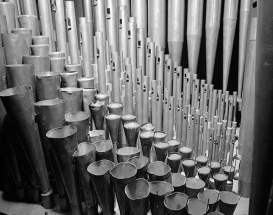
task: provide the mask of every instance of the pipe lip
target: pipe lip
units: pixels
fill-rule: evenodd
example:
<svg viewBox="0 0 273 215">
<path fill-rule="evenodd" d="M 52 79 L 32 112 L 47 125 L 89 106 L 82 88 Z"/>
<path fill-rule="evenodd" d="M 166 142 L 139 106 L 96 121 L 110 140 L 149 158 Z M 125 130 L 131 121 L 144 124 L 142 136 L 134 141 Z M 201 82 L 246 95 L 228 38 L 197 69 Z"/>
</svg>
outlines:
<svg viewBox="0 0 273 215">
<path fill-rule="evenodd" d="M 72 92 L 70 91 L 74 92 L 72 91 L 76 92 L 79 92 L 83 90 L 81 88 L 71 87 L 67 87 L 65 88 L 60 88 L 60 91 L 63 92 Z"/>
<path fill-rule="evenodd" d="M 41 58 L 45 59 L 49 58 L 49 56 L 45 56 L 31 55 L 25 55 L 22 57 L 26 59 L 30 59 L 33 58 L 31 59 L 36 58 Z"/>
<path fill-rule="evenodd" d="M 127 162 L 120 162 L 112 169 L 110 171 L 111 176 L 116 179 L 121 180 L 128 179 L 134 177 L 137 173 L 137 169 L 135 165 L 131 163 Z"/>
<path fill-rule="evenodd" d="M 96 152 L 101 153 L 103 153 L 107 151 L 112 150 L 113 147 L 112 142 L 111 140 L 100 140 L 102 141 L 97 141 L 92 144 L 94 144 L 96 148 Z M 98 131 L 97 129 L 96 131 Z"/>
<path fill-rule="evenodd" d="M 169 183 L 165 181 L 151 181 L 153 182 L 149 182 L 150 186 L 150 193 L 154 195 L 161 196 L 166 195 L 164 194 L 172 193 L 174 191 L 174 187 Z"/>
<path fill-rule="evenodd" d="M 172 184 L 174 187 L 178 187 L 185 186 L 186 184 L 186 182 L 187 178 L 180 173 L 171 173 L 172 183 Z"/>
<path fill-rule="evenodd" d="M 76 111 L 74 112 L 70 112 L 65 114 L 65 121 L 69 123 L 74 122 L 83 121 L 89 119 L 90 115 L 89 113 L 82 111 Z"/>
<path fill-rule="evenodd" d="M 30 48 L 35 47 L 49 47 L 49 44 L 38 44 L 34 45 L 30 45 Z"/>
<path fill-rule="evenodd" d="M 125 106 L 120 102 L 110 102 L 112 103 L 108 103 L 107 106 L 109 108 L 121 108 Z M 123 116 L 122 114 L 121 116 Z"/>
<path fill-rule="evenodd" d="M 9 64 L 7 65 L 4 66 L 8 68 L 22 67 L 34 67 L 34 65 L 32 64 Z"/>
<path fill-rule="evenodd" d="M 26 93 L 27 92 L 32 90 L 32 87 L 31 86 L 27 86 L 23 85 L 24 86 L 13 87 L 15 88 L 10 88 L 0 92 L 0 97 L 8 97 L 17 95 Z"/>
<path fill-rule="evenodd" d="M 136 129 L 140 128 L 140 127 L 139 123 L 135 122 L 127 122 L 124 124 L 124 128 L 129 129 Z"/>
<path fill-rule="evenodd" d="M 224 202 L 224 203 L 232 205 L 232 204 L 234 205 L 238 204 L 240 198 L 238 194 L 232 191 L 221 191 L 220 194 L 220 201 Z"/>
<path fill-rule="evenodd" d="M 64 104 L 65 102 L 64 100 L 60 99 L 50 99 L 46 100 L 43 100 L 35 103 L 35 106 L 39 107 L 48 106 L 53 106 L 61 104 Z"/>
<path fill-rule="evenodd" d="M 187 205 L 187 203 L 189 199 L 189 198 L 186 194 L 179 192 L 174 192 L 172 193 L 167 195 L 164 200 L 163 202 L 165 207 L 173 211 L 180 211 L 184 209 Z M 168 198 L 179 195 L 181 196 L 180 197 L 184 196 L 182 197 L 186 199 L 183 199 L 180 198 L 179 204 L 177 206 L 181 204 L 183 200 L 185 201 L 182 203 L 184 203 L 182 207 L 181 205 L 181 208 L 173 208 L 168 204 L 167 206 L 167 202 Z M 172 199 L 170 199 L 169 202 L 172 202 Z"/>
<path fill-rule="evenodd" d="M 50 38 L 47 36 L 43 35 L 39 35 L 37 36 L 32 36 L 32 39 L 45 38 Z"/>
<path fill-rule="evenodd" d="M 74 152 L 72 156 L 75 157 L 82 157 L 86 155 L 87 154 L 92 151 L 96 151 L 96 149 L 95 145 L 89 142 L 80 142 L 82 143 L 78 144 L 78 149 Z"/>
<path fill-rule="evenodd" d="M 67 125 L 65 126 L 64 126 L 52 129 L 46 133 L 47 138 L 58 139 L 62 138 L 66 138 L 73 135 L 77 132 L 77 128 L 75 126 Z"/>
<path fill-rule="evenodd" d="M 142 169 L 144 167 L 149 163 L 149 158 L 148 158 L 145 156 L 141 156 L 143 155 L 139 156 L 133 157 L 128 160 L 129 163 L 131 163 L 136 166 L 138 170 Z"/>
<path fill-rule="evenodd" d="M 142 138 L 153 138 L 154 136 L 154 132 L 152 131 L 146 130 L 148 131 L 141 131 L 139 135 L 141 139 Z"/>
<path fill-rule="evenodd" d="M 18 15 L 17 18 L 31 17 L 36 18 L 36 17 L 39 18 L 35 15 Z"/>
<path fill-rule="evenodd" d="M 141 152 L 141 150 L 135 147 L 123 147 L 119 149 L 116 151 L 117 156 L 118 155 L 123 156 L 128 156 L 136 154 Z"/>
<path fill-rule="evenodd" d="M 87 168 L 88 173 L 92 175 L 99 176 L 105 175 L 108 171 L 112 170 L 115 166 L 115 165 L 112 161 L 104 159 L 96 162 L 91 163 Z"/>
<path fill-rule="evenodd" d="M 207 204 L 211 205 L 217 203 L 219 200 L 218 191 L 210 189 L 205 189 L 207 190 L 204 190 L 200 192 L 197 194 L 197 198 L 202 200 L 206 202 L 210 202 Z"/>
<path fill-rule="evenodd" d="M 125 189 L 125 193 L 128 198 L 128 199 L 133 200 L 139 200 L 144 199 L 148 197 L 150 193 L 150 185 L 148 181 L 142 178 L 138 178 L 140 179 L 137 179 L 133 182 L 129 184 L 126 185 Z M 140 188 L 141 192 L 135 192 L 134 191 L 140 190 L 138 189 Z M 131 191 L 130 190 L 131 186 L 133 191 L 133 192 L 129 192 Z M 137 185 L 141 186 L 142 187 L 137 187 L 139 186 Z M 134 192 L 135 193 L 134 195 L 133 193 Z"/>
<path fill-rule="evenodd" d="M 48 77 L 59 76 L 59 73 L 51 71 L 47 71 L 45 72 L 39 72 L 35 73 L 35 76 L 38 77 Z"/>
<path fill-rule="evenodd" d="M 168 142 L 163 141 L 159 141 L 155 143 L 154 142 L 154 147 L 160 149 L 165 149 L 170 147 Z"/>
<path fill-rule="evenodd" d="M 147 169 L 147 173 L 153 175 L 155 175 L 161 177 L 167 175 L 171 172 L 171 168 L 168 165 L 161 161 L 155 161 L 151 163 L 150 163 Z M 163 171 L 161 172 L 157 171 L 161 168 L 159 167 L 163 167 Z"/>
<path fill-rule="evenodd" d="M 105 117 L 106 120 L 114 120 L 121 119 L 121 115 L 120 114 L 112 113 L 108 113 Z"/>
<path fill-rule="evenodd" d="M 94 78 L 88 77 L 81 77 L 77 79 L 79 82 L 84 81 L 90 81 L 94 80 Z"/>
<path fill-rule="evenodd" d="M 206 206 L 203 207 L 205 208 L 206 207 L 205 211 L 206 209 L 206 213 L 208 209 L 207 206 L 208 206 L 207 202 L 204 201 L 200 199 L 194 198 L 190 198 L 192 199 L 188 199 L 187 210 L 188 211 L 192 209 L 188 207 L 193 205 L 192 204 L 191 202 L 196 202 L 196 201 L 201 203 Z M 195 206 L 194 204 L 193 206 Z"/>
<path fill-rule="evenodd" d="M 157 138 L 161 138 L 166 137 L 166 133 L 163 131 L 155 131 L 154 133 L 154 137 Z"/>
</svg>

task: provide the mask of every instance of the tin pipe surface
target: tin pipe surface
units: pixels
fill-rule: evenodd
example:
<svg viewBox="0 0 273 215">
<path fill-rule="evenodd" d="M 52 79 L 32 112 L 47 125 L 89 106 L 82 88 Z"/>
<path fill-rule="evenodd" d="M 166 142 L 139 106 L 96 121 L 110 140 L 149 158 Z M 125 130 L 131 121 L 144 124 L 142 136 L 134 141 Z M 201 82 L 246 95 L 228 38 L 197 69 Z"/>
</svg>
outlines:
<svg viewBox="0 0 273 215">
<path fill-rule="evenodd" d="M 29 160 L 32 168 L 37 175 L 42 192 L 42 193 L 47 195 L 43 198 L 44 204 L 48 198 L 52 198 L 52 194 L 48 195 L 46 194 L 52 191 L 49 180 L 44 156 L 40 139 L 38 135 L 38 131 L 34 121 L 35 110 L 34 109 L 34 101 L 33 94 L 32 90 L 30 86 L 21 86 L 19 87 L 11 88 L 0 93 L 0 97 L 7 112 L 12 121 L 13 126 L 15 127 L 16 133 L 20 136 L 22 144 Z M 53 205 L 44 205 L 49 208 L 53 207 Z"/>
<path fill-rule="evenodd" d="M 0 15 L 5 15 L 6 17 L 7 25 L 8 29 L 8 33 L 11 33 L 11 30 L 15 28 L 16 28 L 16 19 L 17 17 L 15 15 L 15 5 L 9 2 L 0 2 Z"/>
<path fill-rule="evenodd" d="M 145 28 L 147 32 L 147 24 L 148 16 L 147 18 L 148 10 L 148 2 L 145 0 L 134 0 L 132 1 L 131 2 L 131 15 L 132 17 L 136 17 L 137 28 Z"/>
<path fill-rule="evenodd" d="M 106 3 L 106 21 L 107 35 L 107 39 L 109 43 L 110 49 L 113 52 L 117 52 L 118 50 L 118 11 L 117 0 L 107 0 Z"/>
<path fill-rule="evenodd" d="M 95 32 L 101 32 L 103 36 L 104 40 L 108 39 L 107 36 L 106 28 L 106 24 L 105 5 L 105 0 L 93 0 L 93 5 L 95 21 Z"/>
<path fill-rule="evenodd" d="M 131 59 L 132 71 L 133 91 L 134 93 L 136 90 L 136 77 L 137 59 L 137 33 L 136 22 L 131 21 L 129 22 L 128 23 L 128 31 L 127 35 L 128 41 L 128 57 Z"/>
<path fill-rule="evenodd" d="M 128 29 L 128 9 L 126 6 L 122 6 L 120 7 L 119 8 L 119 17 L 118 21 L 119 25 L 119 51 L 121 55 L 123 58 L 127 58 L 128 56 L 128 43 L 127 39 Z"/>
<path fill-rule="evenodd" d="M 40 72 L 43 72 L 50 71 L 50 61 L 48 56 L 42 57 L 44 56 L 38 56 L 30 55 L 26 56 L 27 55 L 23 56 L 23 64 L 33 64 L 34 66 L 34 74 L 36 74 Z"/>
<path fill-rule="evenodd" d="M 142 107 L 143 113 L 142 111 L 143 119 L 144 124 L 145 122 L 149 122 L 149 99 L 148 101 L 149 97 L 149 82 L 150 84 L 149 77 L 147 76 L 143 76 L 143 80 L 142 85 L 143 86 L 142 91 L 142 100 L 143 98 L 142 103 L 143 101 L 142 106 Z"/>
<path fill-rule="evenodd" d="M 137 31 L 137 68 L 141 68 L 142 70 L 142 75 L 144 75 L 146 74 L 145 51 L 145 46 L 146 34 L 146 30 L 143 28 L 138 28 Z"/>
<path fill-rule="evenodd" d="M 172 1 L 168 1 L 168 31 L 167 35 L 168 47 L 169 52 L 173 61 L 178 63 L 180 65 L 182 57 L 182 53 L 184 40 L 185 17 L 185 0 L 176 0 Z"/>
<path fill-rule="evenodd" d="M 77 111 L 81 111 L 82 110 L 82 106 L 83 90 L 79 88 L 67 87 L 69 88 L 60 88 L 59 93 L 59 97 L 65 101 L 65 113 L 73 112 Z"/>
<path fill-rule="evenodd" d="M 105 65 L 106 61 L 105 50 L 105 37 L 102 32 L 96 32 L 96 36 L 97 52 L 98 70 L 98 79 L 99 87 L 98 91 L 101 93 L 106 93 L 106 82 L 105 71 L 106 67 Z"/>
<path fill-rule="evenodd" d="M 19 23 L 19 27 L 22 28 L 27 28 L 31 30 L 32 32 L 32 36 L 36 36 L 40 35 L 38 21 L 38 17 L 34 15 L 19 15 L 21 16 L 17 16 L 18 21 Z M 2 28 L 2 25 L 1 26 Z"/>
</svg>

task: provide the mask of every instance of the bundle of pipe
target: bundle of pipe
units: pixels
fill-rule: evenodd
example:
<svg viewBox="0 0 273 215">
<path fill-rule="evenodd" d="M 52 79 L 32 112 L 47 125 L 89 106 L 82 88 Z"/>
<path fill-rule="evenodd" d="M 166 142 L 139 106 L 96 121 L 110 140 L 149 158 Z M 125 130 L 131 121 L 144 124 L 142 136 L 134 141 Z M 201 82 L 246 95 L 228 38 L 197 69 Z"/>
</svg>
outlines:
<svg viewBox="0 0 273 215">
<path fill-rule="evenodd" d="M 230 95 L 227 89 L 231 55 L 237 18 L 238 1 L 225 1 L 224 14 L 223 90 L 214 89 L 212 82 L 221 15 L 221 1 L 207 1 L 206 22 L 207 66 L 207 80 L 197 79 L 197 68 L 202 37 L 204 4 L 203 0 L 190 1 L 186 10 L 184 1 L 169 1 L 167 5 L 165 0 L 138 1 L 112 0 L 105 0 L 84 1 L 84 16 L 77 20 L 74 1 L 56 0 L 52 2 L 39 0 L 37 5 L 35 0 L 17 1 L 17 6 L 12 3 L 0 3 L 0 15 L 2 38 L 8 73 L 8 83 L 14 83 L 14 87 L 25 85 L 32 87 L 34 99 L 38 102 L 54 99 L 62 99 L 64 107 L 62 115 L 83 112 L 89 115 L 84 129 L 77 125 L 77 134 L 84 134 L 84 140 L 76 141 L 91 141 L 110 137 L 113 141 L 113 161 L 117 162 L 117 152 L 119 148 L 133 144 L 141 149 L 141 143 L 138 139 L 139 127 L 149 124 L 156 131 L 163 131 L 166 135 L 166 140 L 177 139 L 179 147 L 191 147 L 194 156 L 205 155 L 209 160 L 231 165 L 236 137 L 237 91 Z M 73 172 L 58 156 L 62 151 L 62 146 L 58 147 L 54 146 L 58 128 L 64 124 L 47 127 L 40 121 L 39 128 L 47 168 L 58 178 L 52 167 L 52 162 L 57 163 L 61 173 L 63 179 L 59 184 L 65 186 L 72 209 L 79 211 L 79 199 L 75 198 L 77 191 L 69 188 L 69 183 L 77 183 Z M 69 135 L 62 138 L 72 138 L 71 149 L 63 153 L 73 161 L 72 154 L 77 148 L 75 144 L 75 128 L 61 128 L 69 131 Z M 182 68 L 181 62 L 185 32 L 187 36 L 189 69 Z M 108 115 L 108 104 L 122 102 L 122 109 L 117 112 L 123 117 Z M 159 150 L 150 141 L 152 154 Z M 240 11 L 247 11 L 246 4 L 242 3 Z M 47 135 L 50 141 L 45 138 L 45 131 L 56 129 Z M 185 31 L 185 14 L 187 10 L 187 30 Z M 41 22 L 41 30 L 37 24 L 39 18 Z M 136 120 L 135 124 L 129 124 L 130 120 Z M 60 199 L 66 193 L 59 193 Z M 24 79 L 19 71 L 24 71 Z M 17 24 L 23 28 L 15 28 Z M 247 34 L 240 36 L 245 39 Z M 18 13 L 18 23 L 15 18 Z M 124 126 L 119 126 L 121 120 Z"/>
</svg>

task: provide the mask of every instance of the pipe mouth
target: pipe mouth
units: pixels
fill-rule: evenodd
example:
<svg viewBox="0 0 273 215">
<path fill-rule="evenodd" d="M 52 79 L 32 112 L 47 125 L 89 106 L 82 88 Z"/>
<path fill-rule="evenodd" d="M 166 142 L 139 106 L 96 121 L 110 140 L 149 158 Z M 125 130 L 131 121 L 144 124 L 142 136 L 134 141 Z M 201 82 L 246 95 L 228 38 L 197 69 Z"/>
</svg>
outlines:
<svg viewBox="0 0 273 215">
<path fill-rule="evenodd" d="M 6 68 L 11 68 L 24 67 L 34 67 L 34 65 L 32 64 L 8 64 L 10 65 L 5 65 Z"/>
<path fill-rule="evenodd" d="M 240 198 L 237 193 L 228 191 L 221 191 L 220 194 L 220 200 L 225 203 L 231 205 L 237 205 L 239 201 Z"/>
<path fill-rule="evenodd" d="M 106 106 L 110 109 L 113 108 L 114 109 L 119 108 L 123 108 L 123 104 L 119 102 L 112 102 L 110 103 Z"/>
<path fill-rule="evenodd" d="M 171 153 L 167 155 L 167 159 L 171 161 L 179 161 L 183 158 L 182 157 L 179 153 L 175 152 L 173 153 Z"/>
<path fill-rule="evenodd" d="M 152 123 L 145 123 L 140 126 L 141 131 L 153 131 L 155 127 L 154 126 Z"/>
<path fill-rule="evenodd" d="M 5 90 L 1 92 L 0 93 L 0 97 L 8 97 L 17 95 L 26 93 L 27 92 L 32 90 L 32 87 L 30 86 L 17 86 L 19 87 L 10 88 Z"/>
<path fill-rule="evenodd" d="M 166 133 L 163 131 L 155 131 L 154 134 L 154 138 L 161 139 L 161 138 L 165 138 L 166 137 Z"/>
<path fill-rule="evenodd" d="M 152 131 L 143 131 L 139 134 L 140 138 L 153 138 L 154 136 L 154 132 Z"/>
<path fill-rule="evenodd" d="M 179 150 L 180 153 L 192 153 L 192 149 L 189 147 L 188 147 L 184 146 L 186 147 L 181 147 Z"/>
<path fill-rule="evenodd" d="M 211 205 L 216 203 L 218 200 L 218 191 L 210 189 L 206 189 L 208 190 L 204 190 L 200 192 L 197 194 L 197 198 L 202 200 L 206 202 Z"/>
<path fill-rule="evenodd" d="M 65 102 L 64 100 L 60 99 L 48 99 L 50 100 L 46 100 L 40 101 L 35 103 L 35 106 L 39 107 L 48 106 L 53 106 L 61 104 L 64 104 Z"/>
<path fill-rule="evenodd" d="M 171 168 L 168 165 L 161 161 L 157 161 L 150 163 L 147 170 L 148 173 L 153 175 L 160 176 L 164 176 L 169 173 L 171 172 Z"/>
<path fill-rule="evenodd" d="M 213 179 L 217 181 L 222 182 L 227 181 L 228 177 L 226 174 L 218 173 L 217 173 L 213 175 Z"/>
<path fill-rule="evenodd" d="M 55 72 L 48 71 L 44 72 L 39 72 L 35 73 L 35 76 L 40 78 L 43 77 L 48 77 L 59 76 L 59 73 Z"/>
<path fill-rule="evenodd" d="M 188 158 L 187 158 L 182 161 L 182 165 L 188 167 L 194 167 L 196 163 L 196 161 L 192 159 Z"/>
<path fill-rule="evenodd" d="M 186 177 L 184 176 L 180 173 L 171 173 L 172 185 L 175 187 L 180 187 L 185 185 L 186 183 Z"/>
<path fill-rule="evenodd" d="M 122 117 L 122 121 L 126 122 L 136 120 L 136 116 L 132 114 L 123 114 Z"/>
<path fill-rule="evenodd" d="M 195 178 L 191 177 L 189 178 L 187 178 L 186 185 L 186 187 L 194 190 L 198 190 L 201 189 L 205 187 L 205 182 L 200 179 Z"/>
<path fill-rule="evenodd" d="M 197 157 L 196 158 L 195 160 L 199 163 L 207 163 L 208 159 L 206 156 L 201 155 Z"/>
<path fill-rule="evenodd" d="M 197 169 L 198 174 L 206 175 L 210 174 L 211 170 L 211 168 L 207 166 L 204 166 Z"/>
<path fill-rule="evenodd" d="M 141 152 L 141 150 L 135 147 L 125 147 L 118 149 L 116 152 L 117 155 L 126 156 L 128 156 L 136 154 Z"/>
<path fill-rule="evenodd" d="M 95 151 L 96 149 L 95 145 L 89 142 L 83 142 L 78 145 L 78 149 L 74 152 L 73 157 L 80 157 L 85 155 L 92 151 Z"/>
<path fill-rule="evenodd" d="M 40 39 L 49 38 L 49 37 L 44 35 L 40 35 L 38 36 L 32 36 L 32 39 Z"/>
<path fill-rule="evenodd" d="M 124 124 L 124 128 L 127 129 L 137 129 L 141 126 L 136 122 L 128 122 Z"/>
<path fill-rule="evenodd" d="M 99 93 L 95 95 L 95 98 L 100 101 L 105 101 L 105 99 L 109 98 L 109 95 L 106 93 Z"/>
<path fill-rule="evenodd" d="M 82 77 L 78 78 L 78 81 L 81 82 L 93 81 L 94 79 L 95 78 L 87 77 Z"/>
<path fill-rule="evenodd" d="M 73 135 L 77 132 L 77 128 L 75 126 L 67 125 L 68 126 L 64 126 L 57 128 L 55 128 L 51 130 L 46 133 L 46 136 L 49 138 L 55 139 L 66 138 Z"/>
<path fill-rule="evenodd" d="M 72 69 L 77 69 L 81 68 L 81 64 L 67 64 L 66 63 L 65 68 Z"/>
<path fill-rule="evenodd" d="M 129 159 L 128 162 L 131 163 L 136 166 L 138 170 L 141 169 L 146 166 L 149 162 L 149 158 L 148 158 L 145 156 L 137 156 L 139 157 L 134 157 Z"/>
<path fill-rule="evenodd" d="M 66 72 L 61 72 L 60 75 L 63 76 L 77 76 L 78 78 L 78 71 L 64 71 Z"/>
<path fill-rule="evenodd" d="M 208 213 L 208 215 L 225 215 L 223 213 L 219 212 L 212 212 Z"/>
<path fill-rule="evenodd" d="M 65 121 L 71 123 L 69 122 L 74 122 L 83 121 L 89 119 L 90 116 L 91 115 L 86 112 L 81 111 L 77 111 L 75 112 L 70 112 L 65 114 Z"/>
<path fill-rule="evenodd" d="M 110 140 L 101 140 L 103 141 L 99 141 L 92 143 L 95 145 L 96 149 L 97 152 L 102 153 L 107 151 L 112 150 L 112 141 Z"/>
<path fill-rule="evenodd" d="M 137 171 L 137 170 L 136 166 L 130 163 L 126 162 L 120 162 L 122 163 L 118 163 L 111 171 L 110 169 L 110 173 L 114 178 L 119 180 L 128 179 L 136 175 Z"/>
<path fill-rule="evenodd" d="M 234 166 L 226 165 L 223 167 L 222 168 L 225 174 L 234 173 L 235 169 L 235 167 Z"/>
<path fill-rule="evenodd" d="M 35 45 L 30 45 L 30 48 L 43 47 L 49 47 L 49 44 L 39 44 Z"/>
<path fill-rule="evenodd" d="M 61 58 L 61 57 L 65 58 L 65 52 L 50 52 L 49 54 L 50 58 Z"/>
<path fill-rule="evenodd" d="M 24 55 L 23 58 L 28 59 L 42 58 L 45 59 L 50 58 L 48 56 L 44 56 L 32 55 Z"/>
<path fill-rule="evenodd" d="M 220 163 L 216 161 L 212 161 L 212 163 L 211 161 L 209 165 L 211 169 L 214 169 L 222 167 L 221 166 L 221 164 Z"/>
<path fill-rule="evenodd" d="M 162 196 L 173 192 L 174 191 L 174 187 L 169 183 L 164 181 L 152 181 L 154 182 L 150 182 L 150 193 L 151 193 L 158 196 Z"/>
<path fill-rule="evenodd" d="M 193 198 L 188 200 L 187 210 L 189 214 L 206 214 L 207 212 L 208 207 L 207 202 L 204 201 L 196 198 Z"/>
<path fill-rule="evenodd" d="M 115 164 L 112 162 L 108 160 L 99 160 L 101 161 L 94 162 L 90 164 L 87 168 L 87 170 L 91 175 L 100 176 L 104 175 L 115 167 Z"/>
<path fill-rule="evenodd" d="M 125 189 L 125 193 L 127 197 L 131 200 L 137 200 L 144 199 L 148 197 L 150 192 L 150 186 L 148 181 L 142 178 L 138 179 L 137 179 L 133 182 L 127 185 L 126 185 Z"/>
<path fill-rule="evenodd" d="M 187 205 L 188 199 L 189 197 L 185 194 L 179 192 L 175 192 L 166 196 L 164 200 L 164 206 L 169 209 L 173 211 L 179 211 L 186 207 Z"/>
<path fill-rule="evenodd" d="M 106 115 L 105 118 L 107 120 L 116 120 L 121 118 L 121 115 L 112 113 L 110 113 Z"/>
<path fill-rule="evenodd" d="M 161 142 L 156 142 L 154 145 L 155 148 L 161 149 L 165 149 L 169 148 L 169 146 L 168 142 L 163 142 L 159 141 Z"/>
<path fill-rule="evenodd" d="M 180 144 L 180 142 L 179 141 L 175 139 L 170 139 L 172 140 L 168 140 L 168 143 L 170 147 L 179 146 Z"/>
</svg>

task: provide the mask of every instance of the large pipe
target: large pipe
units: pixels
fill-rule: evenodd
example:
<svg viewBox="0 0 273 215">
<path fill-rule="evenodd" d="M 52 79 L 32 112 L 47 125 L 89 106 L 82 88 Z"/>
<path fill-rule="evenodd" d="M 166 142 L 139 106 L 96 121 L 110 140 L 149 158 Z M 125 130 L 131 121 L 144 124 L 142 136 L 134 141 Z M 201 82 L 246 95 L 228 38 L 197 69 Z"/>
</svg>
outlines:
<svg viewBox="0 0 273 215">
<path fill-rule="evenodd" d="M 17 17 L 19 23 L 19 27 L 22 28 L 27 28 L 31 30 L 32 32 L 32 36 L 36 36 L 40 35 L 38 21 L 38 17 L 34 15 L 21 15 Z"/>
<path fill-rule="evenodd" d="M 151 41 L 155 42 L 155 46 L 160 46 L 166 48 L 166 36 L 167 32 L 166 28 L 167 22 L 166 16 L 167 18 L 167 7 L 166 0 L 149 0 L 148 3 L 148 36 L 153 39 Z"/>
<path fill-rule="evenodd" d="M 230 66 L 233 47 L 234 40 L 237 21 L 237 17 L 239 1 L 237 0 L 228 0 L 226 1 L 225 2 L 224 11 L 224 15 L 223 38 L 223 90 L 224 94 L 226 92 L 229 78 Z"/>
<path fill-rule="evenodd" d="M 102 32 L 104 40 L 106 40 L 107 36 L 106 28 L 106 24 L 105 7 L 105 0 L 94 0 L 93 3 L 94 7 L 95 23 L 95 32 Z"/>
<path fill-rule="evenodd" d="M 106 20 L 107 34 L 107 38 L 109 43 L 110 49 L 113 52 L 117 52 L 118 50 L 118 17 L 117 15 L 118 13 L 117 8 L 118 10 L 117 4 L 117 0 L 107 0 L 106 3 Z"/>
<path fill-rule="evenodd" d="M 185 10 L 185 0 L 175 0 L 171 1 L 168 1 L 168 32 L 167 36 L 168 46 L 169 52 L 173 61 L 178 63 L 180 65 L 182 57 L 182 53 L 184 40 Z"/>
<path fill-rule="evenodd" d="M 21 86 L 19 87 L 12 88 L 2 91 L 0 94 L 1 99 L 6 110 L 8 114 L 12 121 L 12 123 L 15 128 L 16 132 L 20 138 L 20 141 L 29 160 L 32 168 L 37 176 L 38 177 L 42 192 L 42 196 L 44 207 L 49 208 L 54 207 L 53 198 L 53 193 L 50 184 L 43 152 L 42 147 L 38 133 L 37 127 L 34 120 L 35 116 L 34 103 L 33 93 L 31 87 L 27 86 Z"/>
<path fill-rule="evenodd" d="M 145 28 L 147 32 L 147 18 L 148 10 L 147 12 L 148 4 L 147 0 L 132 0 L 131 3 L 131 13 L 132 17 L 136 17 L 137 28 Z"/>
<path fill-rule="evenodd" d="M 138 28 L 137 31 L 137 68 L 140 68 L 141 66 L 142 74 L 143 75 L 147 74 L 146 73 L 145 60 L 145 46 L 146 34 L 146 30 L 143 28 Z"/>
<path fill-rule="evenodd" d="M 53 39 L 52 25 L 51 20 L 51 11 L 49 7 L 50 6 L 48 1 L 40 0 L 38 0 L 38 5 L 41 22 L 42 35 L 48 36 L 49 38 L 49 42 L 50 52 L 55 51 L 54 49 L 55 47 Z"/>
<path fill-rule="evenodd" d="M 128 56 L 131 60 L 132 70 L 133 90 L 134 93 L 136 89 L 136 76 L 137 58 L 137 35 L 136 22 L 133 20 L 132 20 L 128 22 L 128 32 L 127 36 L 128 40 Z"/>
<path fill-rule="evenodd" d="M 206 74 L 207 84 L 212 84 L 214 69 L 216 53 L 217 46 L 219 33 L 220 26 L 221 12 L 221 8 L 222 0 L 209 0 L 207 1 L 206 10 L 206 66 L 207 64 L 206 71 L 207 69 Z"/>
<path fill-rule="evenodd" d="M 122 58 L 127 58 L 128 56 L 128 48 L 127 50 L 128 44 L 127 36 L 128 32 L 128 9 L 126 6 L 123 6 L 119 7 L 119 27 L 119 50 Z"/>
<path fill-rule="evenodd" d="M 189 67 L 190 73 L 195 74 L 197 73 L 197 68 L 199 56 L 201 42 L 203 21 L 203 5 L 204 1 L 202 0 L 191 0 L 193 1 L 188 1 L 187 32 L 187 37 L 188 53 Z"/>
<path fill-rule="evenodd" d="M 0 2 L 0 15 L 4 15 L 6 16 L 8 31 L 8 33 L 11 33 L 11 29 L 12 31 L 15 27 L 16 29 L 16 19 L 17 17 L 15 15 L 15 5 L 9 2 Z"/>
</svg>

